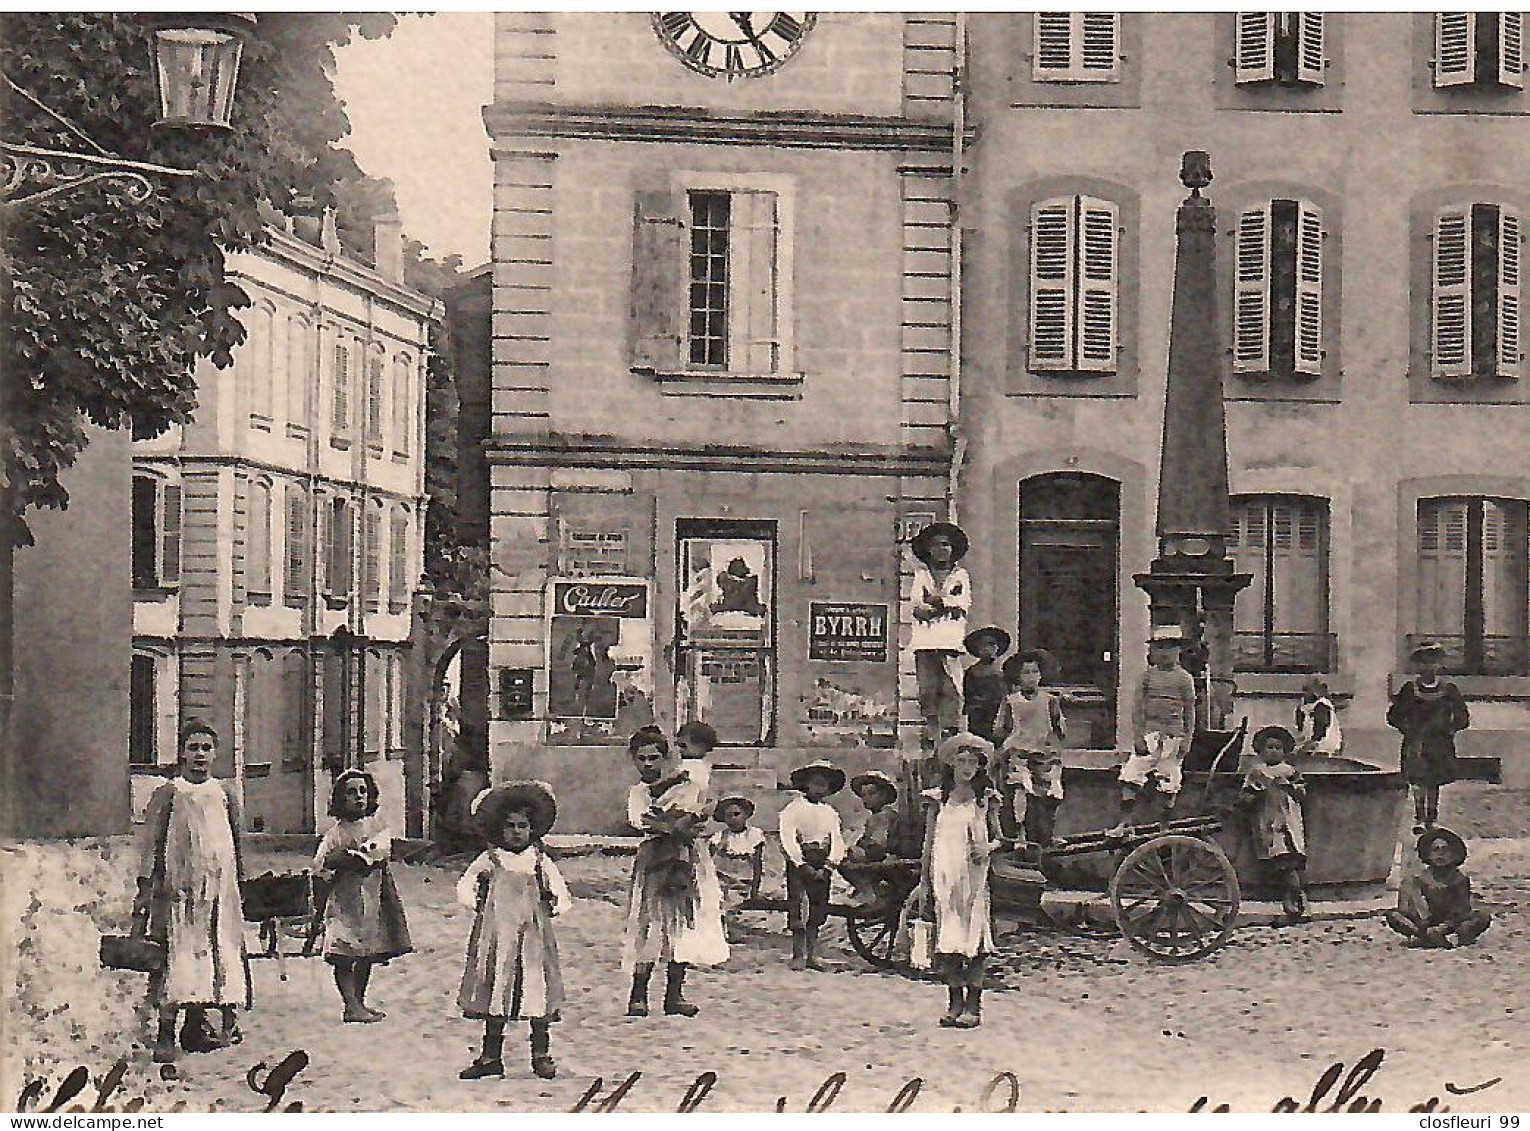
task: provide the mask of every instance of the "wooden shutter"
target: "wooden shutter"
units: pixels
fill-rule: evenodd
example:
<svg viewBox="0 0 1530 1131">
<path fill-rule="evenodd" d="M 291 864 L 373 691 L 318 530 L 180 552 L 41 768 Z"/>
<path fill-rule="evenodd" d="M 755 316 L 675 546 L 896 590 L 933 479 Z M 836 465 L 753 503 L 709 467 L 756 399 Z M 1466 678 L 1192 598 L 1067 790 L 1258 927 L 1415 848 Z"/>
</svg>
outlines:
<svg viewBox="0 0 1530 1131">
<path fill-rule="evenodd" d="M 1497 78 L 1500 85 L 1513 88 L 1524 89 L 1523 13 L 1517 12 L 1498 13 L 1498 69 Z"/>
<path fill-rule="evenodd" d="M 384 391 L 384 381 L 383 358 L 375 353 L 367 356 L 367 374 L 368 388 L 366 433 L 369 440 L 380 442 L 382 438 L 382 430 Z"/>
<path fill-rule="evenodd" d="M 1321 210 L 1309 202 L 1297 201 L 1295 317 L 1295 372 L 1316 378 L 1322 371 L 1323 337 L 1322 306 L 1323 268 L 1322 264 L 1323 230 Z"/>
<path fill-rule="evenodd" d="M 1235 49 L 1234 53 L 1235 83 L 1242 84 L 1273 81 L 1275 73 L 1275 50 L 1274 46 L 1276 14 L 1267 12 L 1235 14 Z"/>
<path fill-rule="evenodd" d="M 1076 317 L 1078 332 L 1076 367 L 1081 372 L 1115 372 L 1116 366 L 1118 268 L 1118 216 L 1116 204 L 1084 196 L 1078 202 L 1080 255 L 1079 306 Z"/>
<path fill-rule="evenodd" d="M 250 593 L 269 596 L 271 590 L 270 533 L 271 516 L 270 505 L 270 485 L 262 481 L 256 481 L 251 484 L 249 509 L 247 517 L 247 543 L 248 549 L 246 566 L 247 588 Z"/>
<path fill-rule="evenodd" d="M 350 396 L 349 392 L 350 374 L 350 352 L 346 343 L 342 341 L 336 341 L 334 345 L 333 358 L 333 413 L 332 426 L 335 434 L 344 435 L 349 432 L 350 414 Z"/>
<path fill-rule="evenodd" d="M 336 497 L 330 504 L 330 519 L 326 543 L 327 557 L 325 576 L 325 586 L 327 591 L 339 596 L 348 596 L 351 591 L 353 568 L 353 517 L 349 501 Z"/>
<path fill-rule="evenodd" d="M 308 586 L 308 550 L 309 520 L 306 491 L 300 486 L 290 483 L 286 490 L 286 542 L 284 588 L 285 604 L 299 607 L 306 601 Z"/>
<path fill-rule="evenodd" d="M 1437 13 L 1435 20 L 1434 86 L 1440 88 L 1473 84 L 1476 79 L 1475 35 L 1476 13 Z"/>
<path fill-rule="evenodd" d="M 1326 509 L 1319 499 L 1277 499 L 1271 503 L 1271 580 L 1274 594 L 1273 630 L 1277 633 L 1291 633 L 1311 636 L 1326 633 L 1326 582 L 1323 565 L 1323 529 L 1326 524 Z M 1278 658 L 1289 663 L 1306 657 L 1293 651 Z M 1298 646 L 1288 643 L 1287 650 Z"/>
<path fill-rule="evenodd" d="M 1525 234 L 1522 215 L 1507 206 L 1500 206 L 1497 251 L 1496 373 L 1500 378 L 1518 378 L 1523 357 L 1522 318 L 1522 266 Z"/>
<path fill-rule="evenodd" d="M 727 354 L 732 370 L 752 374 L 773 374 L 779 369 L 778 308 L 779 226 L 777 193 L 762 191 L 742 191 L 731 194 L 728 276 L 729 343 Z"/>
<path fill-rule="evenodd" d="M 688 319 L 685 196 L 679 192 L 637 192 L 634 211 L 634 249 L 630 304 L 631 326 L 630 366 L 634 371 L 672 374 L 682 370 L 682 348 Z"/>
<path fill-rule="evenodd" d="M 1312 85 L 1323 85 L 1325 78 L 1326 55 L 1324 15 L 1320 13 L 1301 12 L 1295 14 L 1297 47 L 1297 78 L 1299 82 Z"/>
<path fill-rule="evenodd" d="M 289 319 L 288 330 L 287 413 L 290 424 L 309 426 L 308 390 L 312 380 L 312 367 L 310 362 L 312 348 L 310 324 L 303 318 L 294 317 Z"/>
<path fill-rule="evenodd" d="M 274 314 L 270 307 L 260 304 L 253 312 L 247 341 L 242 352 L 245 363 L 244 370 L 249 392 L 249 410 L 252 414 L 269 419 L 272 413 L 272 388 L 274 377 L 272 362 L 274 343 Z"/>
<path fill-rule="evenodd" d="M 1107 12 L 1087 12 L 1076 14 L 1081 26 L 1079 33 L 1080 81 L 1109 81 L 1119 77 L 1120 57 L 1119 30 L 1120 14 Z"/>
<path fill-rule="evenodd" d="M 369 610 L 376 611 L 380 604 L 380 542 L 381 538 L 380 523 L 380 512 L 374 507 L 365 505 L 363 513 L 363 596 Z"/>
<path fill-rule="evenodd" d="M 155 658 L 148 655 L 135 654 L 131 657 L 130 676 L 130 708 L 129 763 L 134 766 L 152 766 L 157 763 L 156 734 L 157 708 Z"/>
<path fill-rule="evenodd" d="M 1029 367 L 1036 371 L 1072 370 L 1075 363 L 1072 347 L 1074 336 L 1074 219 L 1076 212 L 1076 198 L 1055 198 L 1033 204 L 1031 216 L 1029 343 Z"/>
<path fill-rule="evenodd" d="M 1232 533 L 1227 545 L 1237 572 L 1251 574 L 1251 583 L 1236 595 L 1234 612 L 1234 631 L 1239 634 L 1262 633 L 1264 623 L 1264 596 L 1266 576 L 1266 565 L 1263 534 L 1265 506 L 1261 496 L 1231 499 L 1231 521 Z"/>
<path fill-rule="evenodd" d="M 1271 209 L 1267 202 L 1240 212 L 1235 241 L 1235 294 L 1233 344 L 1233 367 L 1236 372 L 1267 373 L 1270 368 L 1270 265 Z"/>
<path fill-rule="evenodd" d="M 390 611 L 400 611 L 407 604 L 409 589 L 407 574 L 408 568 L 408 519 L 403 513 L 395 513 L 391 520 L 389 551 L 389 579 Z"/>
<path fill-rule="evenodd" d="M 1419 573 L 1416 630 L 1421 635 L 1460 636 L 1464 631 L 1467 542 L 1467 500 L 1456 498 L 1421 499 L 1418 506 Z"/>
<path fill-rule="evenodd" d="M 1075 12 L 1071 13 L 1037 13 L 1034 20 L 1032 77 L 1034 81 L 1087 82 L 1108 82 L 1117 80 L 1120 73 L 1120 13 Z"/>
<path fill-rule="evenodd" d="M 179 485 L 166 483 L 163 488 L 162 499 L 160 581 L 164 584 L 178 582 L 180 578 L 182 529 L 182 489 Z"/>
<path fill-rule="evenodd" d="M 1072 71 L 1073 54 L 1072 13 L 1037 13 L 1034 18 L 1033 79 L 1039 81 L 1064 77 Z"/>
<path fill-rule="evenodd" d="M 159 480 L 145 476 L 134 476 L 132 483 L 131 510 L 131 561 L 132 582 L 135 588 L 151 588 L 157 585 L 158 523 L 158 506 Z"/>
<path fill-rule="evenodd" d="M 1470 222 L 1469 205 L 1442 210 L 1435 215 L 1431 264 L 1431 375 L 1442 380 L 1468 377 L 1471 370 L 1469 324 L 1470 290 L 1469 252 L 1470 244 Z"/>
<path fill-rule="evenodd" d="M 412 379 L 411 368 L 408 358 L 401 356 L 394 360 L 393 397 L 393 451 L 407 455 L 412 449 L 412 433 L 414 429 L 414 415 L 412 411 Z"/>
</svg>

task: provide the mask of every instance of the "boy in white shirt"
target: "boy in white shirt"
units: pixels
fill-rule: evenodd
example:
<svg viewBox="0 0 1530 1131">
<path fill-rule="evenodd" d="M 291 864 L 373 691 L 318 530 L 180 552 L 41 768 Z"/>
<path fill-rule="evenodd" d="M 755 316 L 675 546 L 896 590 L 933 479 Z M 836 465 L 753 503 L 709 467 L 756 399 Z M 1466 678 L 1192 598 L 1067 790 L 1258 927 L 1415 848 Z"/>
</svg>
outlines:
<svg viewBox="0 0 1530 1131">
<path fill-rule="evenodd" d="M 792 969 L 822 969 L 816 955 L 818 933 L 827 916 L 830 880 L 833 869 L 843 860 L 846 852 L 838 812 L 825 800 L 845 787 L 846 774 L 829 762 L 819 761 L 795 769 L 790 776 L 791 787 L 802 794 L 783 809 L 779 819 L 779 832 L 787 864 L 788 920 L 793 942 Z"/>
<path fill-rule="evenodd" d="M 925 726 L 921 747 L 928 759 L 943 736 L 958 732 L 962 726 L 962 668 L 960 659 L 968 632 L 967 619 L 972 603 L 971 581 L 965 568 L 958 564 L 968 551 L 970 541 L 960 527 L 948 522 L 936 522 L 924 528 L 912 541 L 910 551 L 920 564 L 914 570 L 911 599 L 913 605 L 910 648 L 914 655 L 920 710 Z"/>
</svg>

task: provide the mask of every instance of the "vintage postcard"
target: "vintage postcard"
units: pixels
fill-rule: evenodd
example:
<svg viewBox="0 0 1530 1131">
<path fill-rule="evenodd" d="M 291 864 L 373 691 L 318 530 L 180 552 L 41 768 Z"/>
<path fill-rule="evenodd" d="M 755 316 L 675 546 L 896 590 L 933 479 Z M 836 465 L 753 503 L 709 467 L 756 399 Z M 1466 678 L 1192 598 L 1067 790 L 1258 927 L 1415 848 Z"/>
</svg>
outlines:
<svg viewBox="0 0 1530 1131">
<path fill-rule="evenodd" d="M 3 329 L 0 333 L 0 1105 L 20 1116 L 170 1112 L 1413 1113 L 1420 1126 L 1513 1129 L 1530 1105 L 1530 365 L 1525 313 L 1530 115 L 1522 12 L 455 12 L 415 14 L 260 12 L 0 15 Z"/>
</svg>

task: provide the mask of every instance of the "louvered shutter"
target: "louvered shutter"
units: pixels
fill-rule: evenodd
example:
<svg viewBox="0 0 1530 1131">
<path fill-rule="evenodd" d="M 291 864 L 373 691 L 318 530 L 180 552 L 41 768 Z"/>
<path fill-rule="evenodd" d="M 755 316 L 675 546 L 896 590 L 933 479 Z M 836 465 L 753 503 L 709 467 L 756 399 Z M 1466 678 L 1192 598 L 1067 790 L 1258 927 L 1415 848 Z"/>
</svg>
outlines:
<svg viewBox="0 0 1530 1131">
<path fill-rule="evenodd" d="M 181 569 L 182 519 L 182 490 L 179 485 L 166 484 L 163 489 L 163 509 L 162 513 L 160 579 L 165 584 L 179 582 Z"/>
<path fill-rule="evenodd" d="M 1081 277 L 1078 284 L 1079 308 L 1076 316 L 1078 329 L 1076 368 L 1082 372 L 1114 372 L 1116 368 L 1118 244 L 1118 216 L 1116 204 L 1103 200 L 1085 197 L 1078 200 Z"/>
<path fill-rule="evenodd" d="M 271 576 L 270 553 L 270 485 L 257 481 L 250 485 L 250 503 L 247 519 L 247 544 L 248 548 L 246 567 L 247 589 L 251 594 L 264 595 L 270 594 Z"/>
<path fill-rule="evenodd" d="M 344 435 L 349 432 L 350 414 L 350 352 L 345 342 L 337 341 L 334 346 L 332 383 L 333 383 L 332 426 L 335 434 Z"/>
<path fill-rule="evenodd" d="M 1072 13 L 1037 13 L 1034 20 L 1033 79 L 1041 81 L 1066 77 L 1071 73 L 1073 61 Z"/>
<path fill-rule="evenodd" d="M 728 289 L 730 318 L 728 356 L 734 370 L 752 374 L 772 374 L 779 370 L 777 280 L 779 227 L 777 194 L 763 191 L 733 192 L 730 214 Z"/>
<path fill-rule="evenodd" d="M 374 354 L 367 357 L 368 400 L 367 405 L 367 439 L 379 443 L 382 438 L 382 429 L 384 394 L 384 374 L 382 357 Z"/>
<path fill-rule="evenodd" d="M 1270 251 L 1271 211 L 1268 202 L 1240 212 L 1236 234 L 1235 253 L 1235 289 L 1233 367 L 1236 372 L 1267 373 L 1270 368 Z"/>
<path fill-rule="evenodd" d="M 1031 219 L 1030 294 L 1029 326 L 1030 332 L 1029 366 L 1033 371 L 1071 370 L 1074 365 L 1072 346 L 1074 331 L 1074 232 L 1075 198 L 1057 198 L 1033 204 Z"/>
<path fill-rule="evenodd" d="M 397 454 L 408 454 L 412 449 L 412 435 L 415 425 L 415 419 L 412 409 L 412 377 L 410 364 L 406 357 L 395 358 L 393 366 L 393 429 L 392 448 Z"/>
<path fill-rule="evenodd" d="M 135 588 L 151 588 L 157 585 L 156 561 L 158 546 L 158 505 L 159 483 L 156 479 L 138 475 L 132 479 L 131 510 L 131 568 L 132 582 Z"/>
<path fill-rule="evenodd" d="M 395 513 L 391 520 L 389 551 L 389 598 L 391 611 L 401 611 L 407 602 L 409 588 L 407 575 L 408 527 L 407 517 L 401 513 Z"/>
<path fill-rule="evenodd" d="M 1498 13 L 1499 28 L 1498 81 L 1502 86 L 1523 89 L 1524 77 L 1523 13 L 1517 12 Z"/>
<path fill-rule="evenodd" d="M 1300 82 L 1313 85 L 1323 85 L 1325 78 L 1326 55 L 1324 14 L 1303 12 L 1295 14 L 1297 45 L 1297 77 Z"/>
<path fill-rule="evenodd" d="M 687 251 L 683 193 L 641 191 L 636 194 L 634 210 L 634 249 L 630 305 L 631 327 L 630 366 L 635 371 L 672 374 L 682 370 L 682 347 L 689 314 L 686 283 Z"/>
<path fill-rule="evenodd" d="M 1520 374 L 1523 348 L 1522 327 L 1522 272 L 1524 241 L 1524 224 L 1522 215 L 1506 206 L 1500 206 L 1497 273 L 1497 317 L 1496 374 L 1503 378 L 1516 378 Z"/>
<path fill-rule="evenodd" d="M 1079 36 L 1080 47 L 1079 56 L 1081 81 L 1108 81 L 1118 77 L 1120 58 L 1119 35 L 1120 13 L 1098 12 L 1076 13 L 1080 25 Z"/>
<path fill-rule="evenodd" d="M 1326 632 L 1326 582 L 1323 559 L 1323 533 L 1325 509 L 1320 501 L 1309 499 L 1279 499 L 1271 503 L 1272 531 L 1271 567 L 1274 602 L 1273 630 L 1276 634 L 1277 663 L 1289 666 L 1325 659 L 1321 642 L 1312 640 Z"/>
<path fill-rule="evenodd" d="M 309 525 L 306 492 L 298 485 L 288 485 L 286 493 L 286 543 L 284 587 L 286 605 L 301 605 L 306 599 L 307 590 Z"/>
<path fill-rule="evenodd" d="M 350 595 L 353 570 L 352 535 L 353 517 L 350 505 L 346 500 L 337 498 L 331 502 L 329 533 L 327 544 L 328 559 L 326 566 L 325 584 L 327 591 L 339 596 Z"/>
<path fill-rule="evenodd" d="M 1275 73 L 1274 44 L 1276 13 L 1235 13 L 1235 50 L 1234 54 L 1235 82 L 1241 84 L 1272 81 Z"/>
<path fill-rule="evenodd" d="M 1453 498 L 1421 499 L 1418 508 L 1419 565 L 1417 632 L 1422 635 L 1458 637 L 1463 634 L 1465 609 L 1467 500 Z"/>
<path fill-rule="evenodd" d="M 1234 612 L 1234 632 L 1240 635 L 1259 634 L 1263 629 L 1266 567 L 1263 536 L 1264 503 L 1260 497 L 1232 499 L 1232 536 L 1227 546 L 1237 572 L 1251 575 L 1251 583 L 1236 595 Z"/>
<path fill-rule="evenodd" d="M 1296 252 L 1295 372 L 1314 377 L 1322 373 L 1322 266 L 1323 232 L 1321 210 L 1306 201 L 1298 201 Z"/>
<path fill-rule="evenodd" d="M 248 338 L 242 351 L 249 391 L 249 412 L 268 419 L 272 413 L 274 371 L 272 363 L 274 344 L 274 315 L 270 308 L 262 304 L 253 311 Z"/>
<path fill-rule="evenodd" d="M 1440 379 L 1455 379 L 1469 376 L 1471 369 L 1469 324 L 1470 294 L 1469 250 L 1470 244 L 1469 206 L 1443 210 L 1436 214 L 1434 225 L 1431 270 L 1432 289 L 1431 304 L 1431 375 Z"/>
<path fill-rule="evenodd" d="M 1484 501 L 1483 540 L 1483 609 L 1484 635 L 1490 639 L 1517 641 L 1525 636 L 1527 627 L 1527 555 L 1526 504 L 1520 500 L 1489 499 Z M 1496 647 L 1489 643 L 1488 654 L 1506 659 L 1513 655 L 1500 644 Z"/>
<path fill-rule="evenodd" d="M 363 595 L 369 610 L 376 611 L 380 604 L 380 591 L 381 537 L 379 512 L 374 507 L 365 507 L 363 515 L 364 552 L 363 557 Z"/>
<path fill-rule="evenodd" d="M 308 391 L 312 376 L 309 360 L 312 349 L 310 337 L 312 331 L 307 321 L 298 317 L 289 318 L 288 331 L 287 413 L 289 423 L 305 427 L 309 425 Z"/>
<path fill-rule="evenodd" d="M 1475 37 L 1476 13 L 1463 13 L 1437 13 L 1435 20 L 1435 41 L 1434 86 L 1440 88 L 1474 84 L 1476 78 Z"/>
</svg>

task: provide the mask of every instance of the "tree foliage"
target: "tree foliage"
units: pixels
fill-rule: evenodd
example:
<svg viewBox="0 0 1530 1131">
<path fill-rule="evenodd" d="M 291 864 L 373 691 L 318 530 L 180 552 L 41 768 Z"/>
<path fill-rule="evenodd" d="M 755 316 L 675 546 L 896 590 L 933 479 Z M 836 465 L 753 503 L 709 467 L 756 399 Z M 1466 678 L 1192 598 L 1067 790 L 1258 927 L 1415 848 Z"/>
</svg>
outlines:
<svg viewBox="0 0 1530 1131">
<path fill-rule="evenodd" d="M 244 52 L 230 131 L 155 128 L 159 100 L 151 64 L 152 29 L 140 16 L 111 13 L 0 14 L 0 65 L 8 78 L 104 148 L 124 158 L 198 170 L 198 177 L 160 178 L 148 202 L 133 202 L 123 190 L 100 183 L 7 211 L 4 241 L 11 300 L 0 362 L 8 373 L 0 447 L 11 503 L 18 518 L 30 507 L 68 505 L 59 477 L 86 444 L 86 423 L 151 436 L 190 418 L 196 407 L 194 368 L 201 357 L 225 368 L 245 334 L 234 313 L 250 299 L 224 276 L 225 254 L 259 246 L 271 208 L 286 211 L 300 198 L 322 207 L 337 204 L 336 187 L 361 176 L 350 154 L 333 147 L 350 129 L 333 87 L 334 49 L 356 35 L 377 39 L 392 32 L 393 17 L 385 14 L 264 12 Z M 49 148 L 78 150 L 82 143 L 39 107 L 7 87 L 0 94 L 7 138 Z"/>
</svg>

